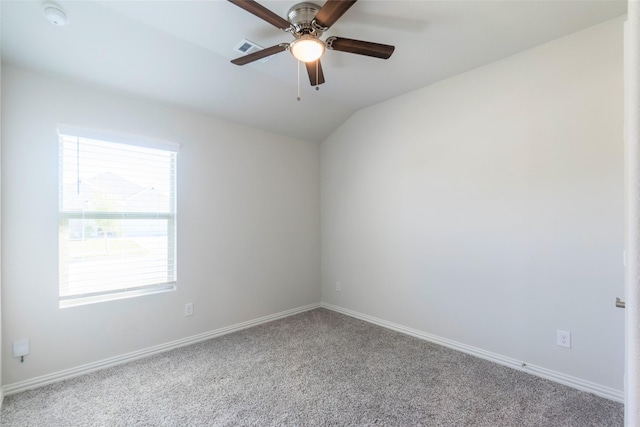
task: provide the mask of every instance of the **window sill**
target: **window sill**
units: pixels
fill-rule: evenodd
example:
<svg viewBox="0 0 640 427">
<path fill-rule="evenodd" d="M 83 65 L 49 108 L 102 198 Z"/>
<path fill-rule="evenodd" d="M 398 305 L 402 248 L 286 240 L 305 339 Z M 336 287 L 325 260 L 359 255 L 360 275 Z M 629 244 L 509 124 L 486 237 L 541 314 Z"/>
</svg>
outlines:
<svg viewBox="0 0 640 427">
<path fill-rule="evenodd" d="M 150 288 L 126 290 L 118 292 L 94 295 L 85 295 L 74 297 L 67 297 L 59 300 L 59 308 L 67 308 L 98 303 L 137 297 L 175 291 L 177 283 L 173 282 Z"/>
</svg>

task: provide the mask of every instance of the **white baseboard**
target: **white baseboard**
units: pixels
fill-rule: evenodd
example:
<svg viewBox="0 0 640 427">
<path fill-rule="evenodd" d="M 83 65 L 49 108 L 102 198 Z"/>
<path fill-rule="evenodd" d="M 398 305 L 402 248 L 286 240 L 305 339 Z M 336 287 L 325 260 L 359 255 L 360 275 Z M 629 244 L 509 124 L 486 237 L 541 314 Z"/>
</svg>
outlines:
<svg viewBox="0 0 640 427">
<path fill-rule="evenodd" d="M 238 331 L 272 321 L 290 316 L 320 307 L 320 303 L 316 303 L 240 323 L 156 346 L 87 364 L 3 386 L 0 392 L 2 396 L 13 394 L 30 389 L 71 378 L 154 355 Z"/>
<path fill-rule="evenodd" d="M 3 386 L 0 392 L 1 397 L 74 377 L 140 359 L 213 338 L 217 337 L 321 307 L 329 309 L 364 321 L 428 341 L 518 370 L 522 371 L 618 402 L 624 402 L 624 392 L 534 365 L 525 364 L 521 361 L 417 330 L 344 308 L 326 303 L 308 305 L 255 319 L 156 346 L 49 374 L 23 381 Z"/>
<path fill-rule="evenodd" d="M 530 364 L 505 356 L 434 335 L 387 321 L 371 316 L 323 302 L 321 306 L 328 309 L 380 326 L 456 350 L 502 365 L 538 376 L 567 386 L 618 402 L 624 403 L 624 392 L 619 390 L 604 386 L 575 377 Z"/>
</svg>

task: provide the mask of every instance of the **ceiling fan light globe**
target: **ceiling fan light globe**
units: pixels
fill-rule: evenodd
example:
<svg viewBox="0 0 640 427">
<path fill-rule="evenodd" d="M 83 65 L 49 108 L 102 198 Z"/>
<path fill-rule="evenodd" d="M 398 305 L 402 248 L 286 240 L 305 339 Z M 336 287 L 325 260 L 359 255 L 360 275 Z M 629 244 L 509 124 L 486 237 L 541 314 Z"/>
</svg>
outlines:
<svg viewBox="0 0 640 427">
<path fill-rule="evenodd" d="M 324 43 L 316 37 L 310 36 L 303 36 L 293 42 L 290 46 L 290 50 L 293 56 L 300 61 L 305 62 L 313 62 L 321 58 L 324 53 L 325 49 Z"/>
</svg>

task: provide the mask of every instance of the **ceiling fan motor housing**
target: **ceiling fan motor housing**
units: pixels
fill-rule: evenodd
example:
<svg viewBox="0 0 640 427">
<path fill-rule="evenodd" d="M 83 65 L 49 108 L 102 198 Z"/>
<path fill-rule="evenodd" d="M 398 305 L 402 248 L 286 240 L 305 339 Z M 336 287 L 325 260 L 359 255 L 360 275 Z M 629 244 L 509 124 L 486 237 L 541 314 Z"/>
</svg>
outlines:
<svg viewBox="0 0 640 427">
<path fill-rule="evenodd" d="M 300 37 L 304 35 L 311 35 L 315 37 L 318 37 L 322 35 L 321 29 L 313 25 L 313 21 L 320 8 L 318 5 L 310 2 L 302 2 L 291 7 L 287 15 L 289 21 L 295 30 L 294 34 L 296 37 Z"/>
</svg>

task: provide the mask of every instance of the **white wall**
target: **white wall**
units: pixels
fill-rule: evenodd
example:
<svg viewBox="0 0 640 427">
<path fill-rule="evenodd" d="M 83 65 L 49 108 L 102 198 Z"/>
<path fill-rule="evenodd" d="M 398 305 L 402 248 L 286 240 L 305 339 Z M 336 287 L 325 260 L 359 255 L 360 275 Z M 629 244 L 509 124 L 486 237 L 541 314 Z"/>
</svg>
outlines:
<svg viewBox="0 0 640 427">
<path fill-rule="evenodd" d="M 110 93 L 7 66 L 2 69 L 2 254 L 3 381 L 5 385 L 89 363 L 310 304 L 320 302 L 319 267 L 319 144 L 275 135 L 115 93 Z M 174 292 L 65 309 L 58 309 L 57 272 L 58 147 L 56 128 L 58 123 L 158 138 L 180 143 L 178 182 L 178 290 Z M 11 341 L 25 336 L 31 339 L 31 353 L 22 364 L 11 356 Z M 194 317 L 183 317 L 183 309 L 186 302 L 194 302 Z"/>
<path fill-rule="evenodd" d="M 322 297 L 324 302 L 618 390 L 623 390 L 624 312 L 613 307 L 616 296 L 623 296 L 623 123 L 622 20 L 617 19 L 358 112 L 321 145 L 322 214 Z M 574 346 L 570 349 L 556 346 L 556 329 L 570 330 Z M 336 280 L 343 284 L 340 293 L 335 290 Z"/>
</svg>

